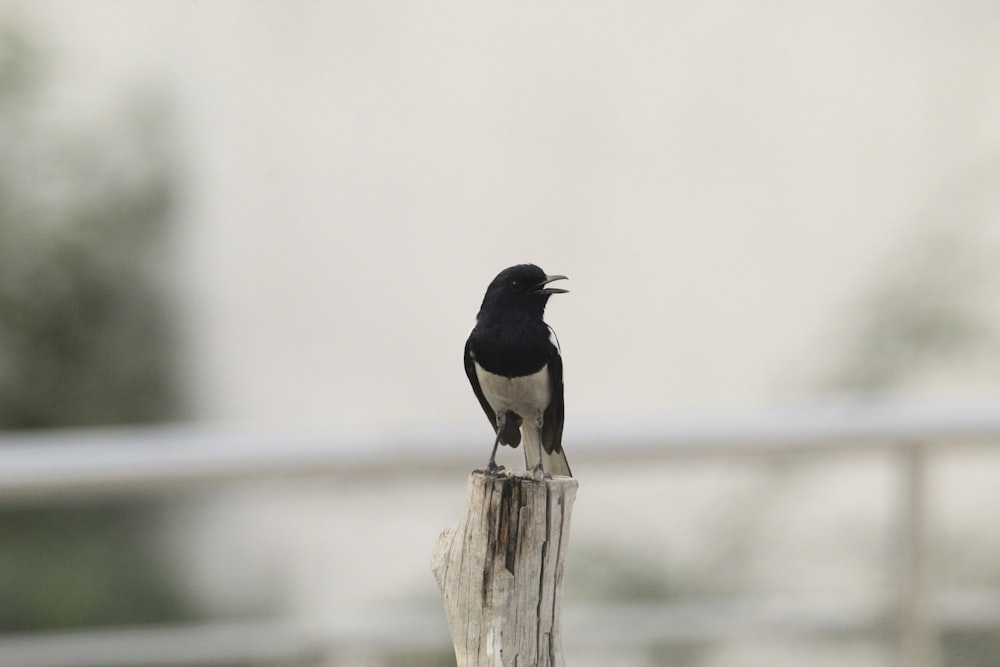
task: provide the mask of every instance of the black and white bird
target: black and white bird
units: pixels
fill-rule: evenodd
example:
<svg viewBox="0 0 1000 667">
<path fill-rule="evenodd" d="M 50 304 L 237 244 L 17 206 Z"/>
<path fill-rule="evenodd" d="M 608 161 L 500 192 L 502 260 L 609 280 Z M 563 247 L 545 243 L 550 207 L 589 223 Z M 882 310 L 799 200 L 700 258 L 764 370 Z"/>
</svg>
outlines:
<svg viewBox="0 0 1000 667">
<path fill-rule="evenodd" d="M 534 471 L 536 478 L 551 475 L 572 476 L 561 443 L 564 417 L 563 368 L 559 344 L 554 332 L 543 320 L 544 310 L 550 295 L 569 291 L 548 286 L 551 282 L 567 278 L 561 275 L 546 275 L 542 269 L 532 264 L 522 264 L 502 270 L 488 287 L 471 333 L 465 347 L 465 370 L 477 398 L 497 435 L 486 472 L 494 473 L 500 470 L 495 461 L 498 446 L 502 444 L 517 447 L 523 438 L 526 467 Z"/>
</svg>

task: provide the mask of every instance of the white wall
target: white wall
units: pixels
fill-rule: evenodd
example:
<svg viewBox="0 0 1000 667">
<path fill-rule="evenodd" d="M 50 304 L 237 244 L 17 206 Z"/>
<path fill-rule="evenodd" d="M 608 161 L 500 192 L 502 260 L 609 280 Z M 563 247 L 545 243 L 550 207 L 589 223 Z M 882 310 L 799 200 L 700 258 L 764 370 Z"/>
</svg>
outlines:
<svg viewBox="0 0 1000 667">
<path fill-rule="evenodd" d="M 552 300 L 548 316 L 560 335 L 566 359 L 568 432 L 576 415 L 769 402 L 802 391 L 837 363 L 839 336 L 856 300 L 911 236 L 924 209 L 1000 149 L 1000 14 L 987 3 L 739 3 L 502 3 L 125 2 L 3 2 L 41 34 L 62 82 L 53 99 L 69 118 L 116 103 L 129 90 L 157 88 L 171 101 L 183 174 L 180 280 L 191 347 L 191 385 L 202 418 L 248 422 L 466 421 L 481 418 L 461 370 L 460 351 L 487 282 L 505 265 L 528 260 L 569 277 L 572 294 Z"/>
</svg>

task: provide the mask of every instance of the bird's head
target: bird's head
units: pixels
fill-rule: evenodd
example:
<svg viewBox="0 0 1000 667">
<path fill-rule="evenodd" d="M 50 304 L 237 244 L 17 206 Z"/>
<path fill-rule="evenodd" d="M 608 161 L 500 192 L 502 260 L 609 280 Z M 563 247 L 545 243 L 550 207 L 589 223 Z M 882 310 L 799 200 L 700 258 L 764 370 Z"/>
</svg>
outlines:
<svg viewBox="0 0 1000 667">
<path fill-rule="evenodd" d="M 496 276 L 487 289 L 482 308 L 512 309 L 525 310 L 542 315 L 548 299 L 552 294 L 567 293 L 566 289 L 547 287 L 552 281 L 567 279 L 562 275 L 548 275 L 538 266 L 531 264 L 521 264 L 504 269 Z"/>
</svg>

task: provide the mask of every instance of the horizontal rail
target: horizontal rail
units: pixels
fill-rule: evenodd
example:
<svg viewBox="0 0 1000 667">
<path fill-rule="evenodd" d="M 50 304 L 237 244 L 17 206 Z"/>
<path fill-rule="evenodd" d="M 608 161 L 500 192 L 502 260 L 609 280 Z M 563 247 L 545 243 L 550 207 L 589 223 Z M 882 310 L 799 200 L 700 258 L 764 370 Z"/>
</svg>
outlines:
<svg viewBox="0 0 1000 667">
<path fill-rule="evenodd" d="M 438 609 L 403 613 L 357 614 L 337 619 L 232 621 L 190 625 L 106 628 L 0 636 L 0 654 L 4 667 L 163 667 L 291 660 L 377 649 L 379 654 L 407 651 L 449 651 L 451 644 L 444 616 Z M 582 606 L 566 608 L 563 619 L 566 644 L 577 651 L 596 646 L 623 645 L 644 646 L 677 640 L 712 642 L 752 637 L 790 638 L 813 635 L 872 633 L 891 626 L 893 619 L 891 606 L 875 600 L 738 599 L 725 601 Z M 936 624 L 946 630 L 994 628 L 1000 625 L 1000 594 L 958 593 L 944 596 L 935 613 Z"/>
<path fill-rule="evenodd" d="M 419 472 L 466 471 L 481 463 L 491 437 L 483 433 L 487 427 L 478 422 L 460 426 L 353 429 L 334 429 L 324 432 L 245 430 L 189 425 L 8 433 L 0 435 L 0 500 L 55 497 L 78 494 L 146 493 L 220 482 L 311 475 L 405 475 Z M 931 445 L 948 442 L 1000 442 L 1000 396 L 959 403 L 935 403 L 904 401 L 839 400 L 795 408 L 707 413 L 699 415 L 667 415 L 601 420 L 576 419 L 567 424 L 565 439 L 575 464 L 594 460 L 602 465 L 690 457 L 833 453 L 854 449 L 897 449 L 919 442 Z M 481 452 L 470 449 L 469 442 L 484 442 Z"/>
<path fill-rule="evenodd" d="M 0 502 L 43 501 L 77 495 L 138 494 L 175 491 L 207 484 L 304 476 L 340 477 L 409 475 L 428 472 L 467 471 L 481 461 L 491 439 L 479 422 L 460 427 L 344 429 L 319 432 L 253 431 L 189 425 L 0 434 Z M 722 456 L 752 458 L 795 455 L 832 455 L 854 451 L 899 453 L 898 460 L 918 466 L 930 448 L 956 442 L 1000 443 L 1000 396 L 955 404 L 895 401 L 840 400 L 796 408 L 569 422 L 565 438 L 578 471 L 590 462 L 608 465 Z M 446 650 L 449 644 L 442 616 L 428 611 L 358 616 L 345 620 L 211 622 L 199 625 L 92 629 L 71 632 L 0 636 L 1 664 L 12 667 L 60 667 L 225 664 L 307 658 L 353 651 Z M 914 567 L 903 575 L 902 598 L 879 601 L 740 600 L 567 608 L 564 618 L 567 638 L 574 647 L 622 643 L 640 645 L 673 641 L 715 641 L 743 636 L 894 632 L 916 647 L 931 642 L 939 631 L 1000 628 L 1000 595 L 985 594 L 929 596 L 920 587 L 922 568 Z M 901 545 L 904 552 L 923 552 L 922 476 L 909 475 L 903 505 L 910 538 Z M 469 444 L 481 440 L 479 455 Z"/>
</svg>

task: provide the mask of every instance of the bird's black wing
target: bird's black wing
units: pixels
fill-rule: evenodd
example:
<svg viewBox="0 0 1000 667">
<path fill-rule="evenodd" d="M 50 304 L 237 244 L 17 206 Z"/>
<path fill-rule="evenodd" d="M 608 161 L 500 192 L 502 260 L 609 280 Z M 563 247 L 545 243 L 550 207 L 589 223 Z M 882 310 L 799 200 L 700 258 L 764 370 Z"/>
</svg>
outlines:
<svg viewBox="0 0 1000 667">
<path fill-rule="evenodd" d="M 465 346 L 464 359 L 465 370 L 473 390 L 491 425 L 495 432 L 497 423 L 496 414 L 486 399 L 481 388 L 475 367 L 475 357 L 471 348 L 471 335 Z"/>
<path fill-rule="evenodd" d="M 545 451 L 550 454 L 562 451 L 562 437 L 564 418 L 563 367 L 560 351 L 553 331 L 548 350 L 547 366 L 549 375 L 550 395 L 550 402 L 544 413 L 542 431 L 542 444 Z"/>
</svg>

